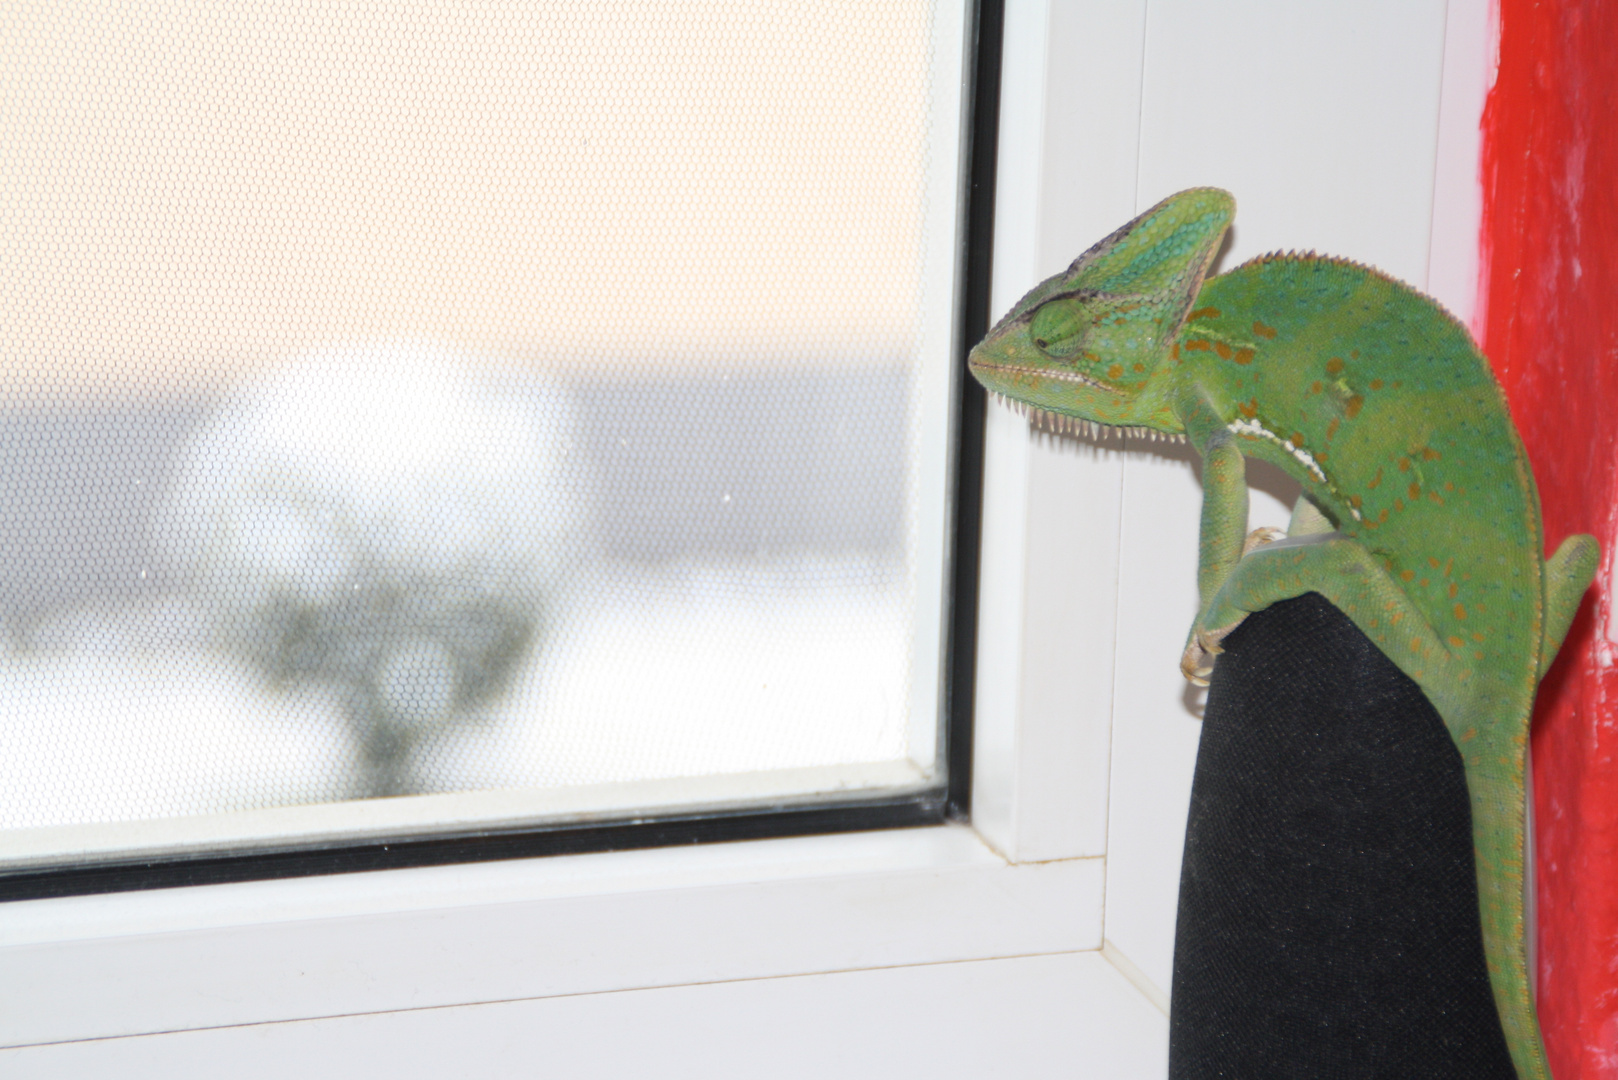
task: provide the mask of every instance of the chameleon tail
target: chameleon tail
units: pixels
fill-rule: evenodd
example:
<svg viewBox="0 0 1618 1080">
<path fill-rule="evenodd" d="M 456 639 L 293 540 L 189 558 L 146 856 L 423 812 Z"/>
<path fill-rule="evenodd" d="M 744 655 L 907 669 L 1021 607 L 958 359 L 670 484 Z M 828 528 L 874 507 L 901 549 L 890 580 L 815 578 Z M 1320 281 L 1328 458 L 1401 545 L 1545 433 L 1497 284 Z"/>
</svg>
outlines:
<svg viewBox="0 0 1618 1080">
<path fill-rule="evenodd" d="M 1595 538 L 1585 533 L 1567 537 L 1545 564 L 1545 632 L 1537 676 L 1543 677 L 1557 654 L 1585 592 L 1593 579 L 1599 557 L 1599 549 Z"/>
<path fill-rule="evenodd" d="M 1520 1080 L 1552 1080 L 1532 1001 L 1525 932 L 1524 862 L 1525 786 L 1502 771 L 1486 770 L 1473 764 L 1478 759 L 1463 749 L 1469 765 L 1467 778 L 1471 801 L 1485 961 L 1507 1045 Z M 1503 748 L 1479 747 L 1478 756 L 1493 756 Z M 1520 747 L 1507 750 L 1523 757 L 1518 769 L 1527 763 Z M 1531 701 L 1523 709 L 1524 728 Z"/>
</svg>

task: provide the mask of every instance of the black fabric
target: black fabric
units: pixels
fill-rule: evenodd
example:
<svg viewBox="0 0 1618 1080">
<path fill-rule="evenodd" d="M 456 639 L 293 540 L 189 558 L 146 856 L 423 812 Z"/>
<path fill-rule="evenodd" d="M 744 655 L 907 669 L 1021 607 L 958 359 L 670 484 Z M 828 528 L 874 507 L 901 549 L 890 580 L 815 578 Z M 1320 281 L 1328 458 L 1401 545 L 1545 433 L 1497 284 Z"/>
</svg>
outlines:
<svg viewBox="0 0 1618 1080">
<path fill-rule="evenodd" d="M 1468 798 L 1461 761 L 1438 715 L 1420 691 L 1348 619 L 1315 593 L 1252 616 L 1227 639 L 1210 686 L 1196 767 L 1180 892 L 1170 1026 L 1170 1080 L 1425 1078 L 1515 1078 L 1488 986 L 1477 911 Z"/>
</svg>

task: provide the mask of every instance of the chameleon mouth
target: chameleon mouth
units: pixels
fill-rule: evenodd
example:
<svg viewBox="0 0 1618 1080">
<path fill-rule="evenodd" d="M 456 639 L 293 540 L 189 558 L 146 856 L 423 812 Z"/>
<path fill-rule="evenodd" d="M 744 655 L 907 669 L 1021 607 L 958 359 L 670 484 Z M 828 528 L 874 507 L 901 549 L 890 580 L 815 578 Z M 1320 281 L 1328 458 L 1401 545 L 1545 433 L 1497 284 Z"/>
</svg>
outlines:
<svg viewBox="0 0 1618 1080">
<path fill-rule="evenodd" d="M 1187 435 L 1165 432 L 1143 426 L 1112 425 L 1083 418 L 1056 413 L 1007 396 L 997 391 L 991 391 L 992 396 L 1002 405 L 1015 411 L 1029 420 L 1038 429 L 1057 434 L 1082 435 L 1098 439 L 1114 435 L 1129 435 L 1153 441 L 1187 442 Z"/>
<path fill-rule="evenodd" d="M 1023 376 L 1079 384 L 1113 394 L 1122 394 L 1122 389 L 1085 375 L 1078 371 L 1010 364 L 999 364 L 980 361 L 972 365 L 981 371 L 998 375 Z"/>
</svg>

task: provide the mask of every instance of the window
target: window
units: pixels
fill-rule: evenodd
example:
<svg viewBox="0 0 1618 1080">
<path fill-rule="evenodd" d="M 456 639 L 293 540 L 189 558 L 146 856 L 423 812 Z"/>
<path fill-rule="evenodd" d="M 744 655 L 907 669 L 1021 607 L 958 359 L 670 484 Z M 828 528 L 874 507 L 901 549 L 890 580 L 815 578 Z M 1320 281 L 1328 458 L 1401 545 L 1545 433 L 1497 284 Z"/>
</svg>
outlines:
<svg viewBox="0 0 1618 1080">
<path fill-rule="evenodd" d="M 522 859 L 7 903 L 0 928 L 0 1072 L 21 1077 L 188 1076 L 230 1065 L 240 1075 L 326 1074 L 339 1061 L 405 1076 L 576 1074 L 616 1078 L 682 1071 L 707 1076 L 1080 1075 L 1131 1080 L 1164 1076 L 1178 862 L 1198 727 L 1175 664 L 1192 604 L 1199 490 L 1191 464 L 1152 451 L 1047 438 L 1000 409 L 991 414 L 982 486 L 995 514 L 985 531 L 970 824 Z M 971 214 L 994 213 L 996 310 L 1140 209 L 1191 183 L 1222 183 L 1239 196 L 1238 240 L 1246 253 L 1303 244 L 1374 262 L 1418 282 L 1431 240 L 1431 288 L 1449 304 L 1476 279 L 1440 272 L 1477 235 L 1463 208 L 1475 184 L 1476 119 L 1491 41 L 1486 4 L 1408 0 L 1310 9 L 1282 1 L 1235 5 L 1021 0 L 1006 5 L 995 192 L 974 179 Z M 994 4 L 984 4 L 981 46 L 988 66 L 1001 52 Z M 369 856 L 349 850 L 333 862 L 352 867 Z M 983 287 L 974 261 L 960 287 Z M 1257 514 L 1285 511 L 1258 497 Z"/>
<path fill-rule="evenodd" d="M 964 90 L 971 85 L 967 4 L 579 3 L 554 4 L 48 6 L 8 19 L 0 36 L 9 105 L 0 129 L 12 198 L 3 210 L 0 531 L 0 889 L 25 895 L 610 846 L 940 820 L 949 784 L 944 729 L 963 228 Z"/>
</svg>

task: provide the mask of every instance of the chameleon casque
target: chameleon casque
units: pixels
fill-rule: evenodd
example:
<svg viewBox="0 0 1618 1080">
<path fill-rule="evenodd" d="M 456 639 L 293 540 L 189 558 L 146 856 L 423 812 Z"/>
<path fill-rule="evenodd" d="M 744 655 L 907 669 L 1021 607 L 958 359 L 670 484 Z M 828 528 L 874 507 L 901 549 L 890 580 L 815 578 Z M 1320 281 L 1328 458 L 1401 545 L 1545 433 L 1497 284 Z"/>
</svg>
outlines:
<svg viewBox="0 0 1618 1080">
<path fill-rule="evenodd" d="M 1467 331 L 1431 299 L 1371 268 L 1334 258 L 1289 254 L 1265 255 L 1204 281 L 1236 209 L 1227 191 L 1199 187 L 1171 196 L 1113 233 L 1019 301 L 970 354 L 969 369 L 985 387 L 1047 425 L 1070 431 L 1104 425 L 1136 429 L 1137 434 L 1188 438 L 1204 460 L 1198 580 L 1201 605 L 1180 665 L 1187 678 L 1204 685 L 1224 637 L 1250 612 L 1317 591 L 1348 616 L 1420 688 L 1441 716 L 1463 759 L 1470 800 L 1485 960 L 1512 1059 L 1522 1080 L 1549 1080 L 1530 992 L 1524 924 L 1525 765 L 1529 721 L 1536 691 L 1593 576 L 1599 549 L 1590 535 L 1569 536 L 1547 561 L 1535 481 L 1499 386 Z M 1304 488 L 1284 540 L 1274 529 L 1247 534 L 1248 502 L 1244 456 L 1272 462 Z"/>
</svg>

